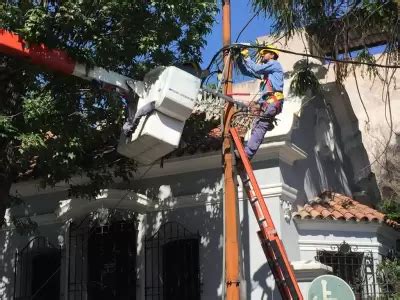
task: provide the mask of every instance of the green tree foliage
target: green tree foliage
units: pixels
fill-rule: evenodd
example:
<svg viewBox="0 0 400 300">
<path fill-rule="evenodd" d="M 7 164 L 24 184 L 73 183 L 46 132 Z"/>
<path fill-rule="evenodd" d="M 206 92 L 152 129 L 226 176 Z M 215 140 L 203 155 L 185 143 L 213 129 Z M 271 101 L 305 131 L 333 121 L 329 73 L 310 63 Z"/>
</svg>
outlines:
<svg viewBox="0 0 400 300">
<path fill-rule="evenodd" d="M 9 189 L 12 183 L 22 179 L 38 178 L 44 187 L 64 181 L 71 184 L 70 193 L 94 197 L 100 188 L 108 185 L 117 178 L 128 179 L 133 177 L 134 163 L 116 154 L 116 146 L 124 116 L 124 103 L 118 95 L 99 90 L 91 84 L 78 79 L 54 73 L 32 65 L 18 58 L 0 56 L 0 227 L 3 223 L 4 210 L 10 205 Z M 0 2 L 0 27 L 17 33 L 30 43 L 43 43 L 52 48 L 64 49 L 77 60 L 92 65 L 101 66 L 139 80 L 154 65 L 167 65 L 184 61 L 200 61 L 200 48 L 205 44 L 204 36 L 210 31 L 217 8 L 214 0 L 197 1 L 155 0 L 75 0 L 55 1 L 11 0 Z M 74 185 L 72 176 L 84 176 L 89 179 L 86 184 Z"/>
<path fill-rule="evenodd" d="M 400 223 L 400 204 L 399 199 L 394 198 L 395 199 L 387 199 L 383 200 L 380 204 L 380 210 L 384 213 L 385 213 L 388 218 L 395 221 Z"/>
<path fill-rule="evenodd" d="M 395 258 L 393 259 L 384 259 L 378 264 L 377 269 L 377 275 L 378 283 L 383 291 L 387 291 L 387 296 L 391 297 L 387 299 L 400 299 L 400 258 Z"/>
<path fill-rule="evenodd" d="M 252 3 L 256 9 L 261 9 L 275 20 L 273 27 L 273 32 L 286 33 L 289 37 L 293 36 L 296 32 L 305 28 L 311 32 L 319 33 L 323 33 L 323 41 L 330 45 L 334 53 L 336 47 L 342 48 L 348 51 L 348 35 L 350 30 L 358 33 L 361 40 L 365 38 L 371 32 L 378 31 L 384 33 L 389 33 L 388 37 L 389 47 L 395 48 L 398 42 L 396 35 L 398 34 L 399 24 L 398 20 L 399 5 L 398 1 L 364 0 L 337 1 L 333 0 L 314 1 L 300 0 L 291 1 L 287 0 L 253 0 Z"/>
<path fill-rule="evenodd" d="M 399 40 L 400 24 L 399 20 L 400 10 L 400 4 L 398 0 L 354 0 L 346 1 L 322 0 L 251 0 L 255 10 L 260 10 L 275 20 L 271 31 L 276 34 L 285 34 L 289 38 L 299 31 L 306 29 L 306 31 L 322 48 L 334 58 L 353 59 L 364 62 L 374 63 L 375 60 L 368 47 L 372 42 L 368 39 L 368 35 L 381 36 L 387 41 L 385 51 L 387 55 L 386 64 L 399 64 L 400 45 Z M 295 80 L 294 85 L 302 89 L 295 89 L 295 93 L 303 93 L 308 89 L 303 83 L 315 84 L 315 80 L 310 80 L 310 70 L 303 70 Z M 337 81 L 342 82 L 351 72 L 352 65 L 341 63 L 337 63 L 336 68 Z M 357 39 L 365 49 L 356 57 L 351 57 L 351 39 Z M 366 71 L 370 75 L 377 75 L 376 69 L 368 67 Z"/>
</svg>

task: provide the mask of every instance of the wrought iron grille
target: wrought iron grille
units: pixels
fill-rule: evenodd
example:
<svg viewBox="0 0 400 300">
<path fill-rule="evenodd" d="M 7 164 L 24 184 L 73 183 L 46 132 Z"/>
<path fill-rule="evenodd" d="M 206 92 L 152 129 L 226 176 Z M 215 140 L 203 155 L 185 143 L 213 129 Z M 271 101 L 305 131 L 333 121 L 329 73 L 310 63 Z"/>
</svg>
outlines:
<svg viewBox="0 0 400 300">
<path fill-rule="evenodd" d="M 377 259 L 374 259 L 372 252 L 357 252 L 357 247 L 351 247 L 348 243 L 344 242 L 342 244 L 332 247 L 332 251 L 321 250 L 317 251 L 316 260 L 328 266 L 332 267 L 333 274 L 341 278 L 348 283 L 353 290 L 357 300 L 371 299 L 396 299 L 394 295 L 395 290 L 392 283 L 389 279 L 384 277 L 376 267 L 379 263 Z"/>
<path fill-rule="evenodd" d="M 91 228 L 78 226 L 72 226 L 70 231 L 69 252 L 68 256 L 69 258 L 69 299 L 74 300 L 81 300 L 86 299 L 101 300 L 105 299 L 132 300 L 136 300 L 136 232 L 134 224 L 129 222 L 112 222 L 112 223 Z"/>
<path fill-rule="evenodd" d="M 49 300 L 59 299 L 60 295 L 60 276 L 61 254 L 61 248 L 53 246 L 45 237 L 35 237 L 29 241 L 25 247 L 15 253 L 14 286 L 14 300 L 36 299 Z"/>
<path fill-rule="evenodd" d="M 187 299 L 196 300 L 200 299 L 200 269 L 199 253 L 200 237 L 199 233 L 193 234 L 180 224 L 175 222 L 167 222 L 151 237 L 145 239 L 145 299 L 158 300 L 182 300 Z"/>
<path fill-rule="evenodd" d="M 87 271 L 88 239 L 90 232 L 90 230 L 87 224 L 81 224 L 77 225 L 73 223 L 71 223 L 69 231 L 68 250 L 67 256 L 68 272 L 68 300 L 82 300 L 87 299 Z"/>
</svg>

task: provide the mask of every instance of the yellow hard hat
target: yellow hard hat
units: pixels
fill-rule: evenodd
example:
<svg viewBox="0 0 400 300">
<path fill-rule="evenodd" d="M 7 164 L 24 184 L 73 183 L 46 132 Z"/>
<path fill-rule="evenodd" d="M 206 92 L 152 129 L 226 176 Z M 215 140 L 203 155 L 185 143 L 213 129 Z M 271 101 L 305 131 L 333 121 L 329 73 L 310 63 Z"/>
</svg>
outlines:
<svg viewBox="0 0 400 300">
<path fill-rule="evenodd" d="M 277 46 L 271 45 L 267 45 L 266 48 L 263 48 L 259 50 L 259 55 L 262 56 L 267 52 L 270 52 L 275 54 L 277 59 L 279 56 L 279 52 L 277 48 L 275 47 Z"/>
</svg>

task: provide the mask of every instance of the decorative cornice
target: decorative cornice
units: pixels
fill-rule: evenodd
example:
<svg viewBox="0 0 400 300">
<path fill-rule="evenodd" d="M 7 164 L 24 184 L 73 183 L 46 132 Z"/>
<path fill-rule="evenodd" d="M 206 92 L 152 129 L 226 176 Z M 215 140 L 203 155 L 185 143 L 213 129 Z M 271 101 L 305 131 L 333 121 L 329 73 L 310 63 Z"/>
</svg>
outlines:
<svg viewBox="0 0 400 300">
<path fill-rule="evenodd" d="M 212 169 L 222 168 L 221 161 L 221 153 L 219 151 L 205 153 L 186 156 L 166 160 L 161 169 L 158 165 L 150 166 L 142 166 L 138 168 L 137 173 L 138 177 L 143 179 L 148 178 L 160 177 L 164 176 L 180 174 L 197 171 Z M 292 166 L 295 161 L 307 158 L 307 154 L 297 146 L 288 141 L 284 140 L 285 141 L 272 141 L 262 144 L 259 149 L 257 154 L 253 160 L 253 162 L 263 161 L 275 159 L 278 159 Z"/>
<path fill-rule="evenodd" d="M 316 250 L 335 251 L 335 247 L 339 244 L 342 243 L 345 237 L 340 237 L 335 235 L 336 239 L 327 240 L 319 239 L 317 238 L 313 240 L 299 239 L 298 243 L 300 252 L 307 251 L 315 252 Z M 383 245 L 381 243 L 376 241 L 372 242 L 366 242 L 362 241 L 362 238 L 353 237 L 350 241 L 347 237 L 346 240 L 348 244 L 354 248 L 354 252 L 364 252 L 368 251 L 374 253 L 380 253 L 380 249 Z"/>
<path fill-rule="evenodd" d="M 278 159 L 290 165 L 293 165 L 295 161 L 305 159 L 307 158 L 307 154 L 301 149 L 294 144 L 289 141 L 284 140 L 282 141 L 273 141 L 266 143 L 262 144 L 259 149 L 256 156 L 254 157 L 253 162 L 269 160 L 274 159 Z"/>
<path fill-rule="evenodd" d="M 332 220 L 334 219 L 304 219 L 294 218 L 295 222 L 299 230 L 308 231 L 306 230 L 319 231 L 333 231 L 352 232 L 356 231 L 359 232 L 372 233 L 376 233 L 379 227 L 385 224 L 380 223 L 376 223 L 363 221 L 356 222 L 358 221 Z"/>
<path fill-rule="evenodd" d="M 294 270 L 296 277 L 296 279 L 300 282 L 309 282 L 316 278 L 317 277 L 322 275 L 331 273 L 332 271 L 332 267 L 328 266 L 317 261 L 295 261 L 291 262 L 291 264 Z"/>
<path fill-rule="evenodd" d="M 131 191 L 111 189 L 104 190 L 95 200 L 90 201 L 78 198 L 61 200 L 59 207 L 55 213 L 58 218 L 65 221 L 66 220 L 83 216 L 99 208 L 115 208 L 120 209 L 133 210 L 139 213 L 145 213 L 163 210 L 175 209 L 207 205 L 219 205 L 222 201 L 222 188 L 217 186 L 215 191 L 213 191 L 214 197 L 212 200 L 207 197 L 200 199 L 199 195 L 186 195 L 174 197 L 168 197 L 164 199 L 152 200 L 145 196 Z M 297 190 L 281 182 L 280 184 L 266 185 L 260 187 L 262 193 L 265 198 L 274 197 L 278 197 L 283 208 L 290 217 L 292 205 L 296 199 L 297 195 Z M 239 195 L 239 199 L 243 201 L 242 193 L 240 187 Z"/>
<path fill-rule="evenodd" d="M 144 213 L 150 210 L 154 206 L 152 201 L 148 199 L 145 195 L 140 194 L 130 191 L 124 190 L 106 189 L 94 200 L 88 200 L 77 198 L 68 199 L 60 201 L 60 206 L 55 212 L 58 218 L 65 221 L 69 219 L 83 216 L 99 208 L 119 209 L 132 210 L 139 213 Z"/>
</svg>

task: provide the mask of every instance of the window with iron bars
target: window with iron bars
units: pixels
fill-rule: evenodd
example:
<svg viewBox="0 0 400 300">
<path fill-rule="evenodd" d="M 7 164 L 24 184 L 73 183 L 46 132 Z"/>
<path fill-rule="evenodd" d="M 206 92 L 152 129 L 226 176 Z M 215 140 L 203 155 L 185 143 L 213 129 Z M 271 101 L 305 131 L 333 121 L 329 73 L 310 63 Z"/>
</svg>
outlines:
<svg viewBox="0 0 400 300">
<path fill-rule="evenodd" d="M 68 260 L 68 299 L 75 300 L 100 300 L 105 299 L 132 300 L 136 300 L 136 238 L 137 234 L 134 223 L 122 221 L 114 221 L 106 224 L 91 227 L 86 224 L 84 226 L 71 224 L 69 235 Z"/>
<path fill-rule="evenodd" d="M 39 236 L 30 240 L 24 248 L 16 252 L 15 257 L 14 284 L 14 300 L 25 300 L 37 299 L 48 300 L 59 299 L 60 295 L 60 275 L 61 253 L 61 249 L 53 245 L 44 237 Z"/>
<path fill-rule="evenodd" d="M 332 246 L 332 251 L 326 250 L 317 250 L 316 260 L 332 268 L 332 274 L 341 278 L 349 284 L 353 291 L 357 300 L 367 300 L 386 299 L 384 300 L 399 299 L 394 297 L 395 289 L 393 281 L 376 266 L 381 263 L 373 256 L 372 252 L 359 252 L 357 247 L 351 246 L 344 241 L 343 244 Z"/>
<path fill-rule="evenodd" d="M 200 271 L 199 252 L 200 238 L 199 234 L 193 234 L 180 224 L 175 222 L 167 222 L 152 236 L 145 239 L 145 300 L 200 300 Z"/>
</svg>

